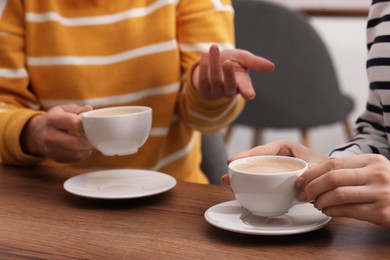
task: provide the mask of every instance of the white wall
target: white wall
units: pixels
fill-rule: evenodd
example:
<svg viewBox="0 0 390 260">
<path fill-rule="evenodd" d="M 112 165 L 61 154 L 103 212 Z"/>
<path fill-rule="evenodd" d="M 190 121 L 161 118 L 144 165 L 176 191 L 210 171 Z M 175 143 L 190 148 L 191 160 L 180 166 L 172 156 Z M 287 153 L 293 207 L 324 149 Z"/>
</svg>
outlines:
<svg viewBox="0 0 390 260">
<path fill-rule="evenodd" d="M 353 98 L 355 102 L 355 108 L 351 114 L 350 119 L 352 124 L 365 107 L 368 90 L 368 83 L 365 70 L 366 53 L 365 34 L 366 20 L 364 17 L 360 18 L 329 18 L 317 17 L 311 19 L 311 22 L 323 38 L 329 49 L 337 70 L 342 90 Z M 310 135 L 313 149 L 321 153 L 326 154 L 334 147 L 341 144 L 345 141 L 344 133 L 340 124 L 329 125 L 311 130 Z M 229 155 L 233 155 L 241 151 L 251 148 L 251 132 L 248 128 L 238 127 L 233 133 L 232 137 L 227 145 Z M 299 141 L 299 133 L 295 130 L 283 131 L 271 129 L 266 131 L 264 137 L 266 143 L 281 138 L 288 138 Z"/>
</svg>

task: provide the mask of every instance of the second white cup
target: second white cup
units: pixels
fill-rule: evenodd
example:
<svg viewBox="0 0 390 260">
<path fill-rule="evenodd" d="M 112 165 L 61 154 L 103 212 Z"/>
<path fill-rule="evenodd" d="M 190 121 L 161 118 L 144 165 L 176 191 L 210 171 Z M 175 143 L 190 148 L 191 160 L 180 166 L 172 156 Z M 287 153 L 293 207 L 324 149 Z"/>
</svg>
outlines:
<svg viewBox="0 0 390 260">
<path fill-rule="evenodd" d="M 229 172 L 231 187 L 236 198 L 240 204 L 254 215 L 265 217 L 272 217 L 285 214 L 292 206 L 299 203 L 297 200 L 298 190 L 295 186 L 295 181 L 298 175 L 302 173 L 308 168 L 308 164 L 304 161 L 297 158 L 281 156 L 256 156 L 239 159 L 234 161 L 229 164 Z"/>
</svg>

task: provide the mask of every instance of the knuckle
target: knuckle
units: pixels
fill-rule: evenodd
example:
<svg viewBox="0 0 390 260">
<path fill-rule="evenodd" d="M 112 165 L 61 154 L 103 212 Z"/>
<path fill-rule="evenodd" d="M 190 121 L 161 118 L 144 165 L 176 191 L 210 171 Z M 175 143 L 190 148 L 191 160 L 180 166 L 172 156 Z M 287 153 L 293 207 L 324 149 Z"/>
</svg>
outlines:
<svg viewBox="0 0 390 260">
<path fill-rule="evenodd" d="M 345 191 L 341 188 L 340 187 L 335 189 L 334 188 L 334 193 L 335 201 L 339 203 L 341 203 L 345 201 L 346 195 Z"/>
<path fill-rule="evenodd" d="M 390 183 L 390 177 L 389 175 L 385 173 L 385 169 L 382 169 L 382 167 L 378 167 L 370 174 L 372 175 L 372 179 L 377 181 L 378 182 L 383 184 L 384 183 Z"/>
<path fill-rule="evenodd" d="M 56 113 L 50 113 L 50 112 L 46 114 L 46 125 L 50 125 L 53 124 L 53 123 L 55 120 L 57 116 Z"/>
<path fill-rule="evenodd" d="M 336 172 L 332 171 L 330 171 L 326 176 L 327 183 L 332 187 L 338 186 L 340 181 L 340 177 Z"/>
<path fill-rule="evenodd" d="M 376 162 L 379 163 L 383 163 L 388 162 L 388 159 L 382 155 L 376 154 L 369 154 L 365 155 L 368 161 Z"/>
<path fill-rule="evenodd" d="M 327 161 L 327 166 L 330 171 L 332 170 L 336 170 L 341 168 L 341 160 L 336 158 L 333 158 Z"/>
<path fill-rule="evenodd" d="M 386 220 L 390 219 L 390 208 L 388 207 L 386 207 L 382 205 L 377 205 L 375 209 L 375 213 L 377 218 L 381 219 Z"/>
<path fill-rule="evenodd" d="M 389 163 L 387 159 L 384 159 L 387 161 L 385 161 L 380 157 L 375 157 L 376 161 L 374 161 L 374 163 L 370 172 L 371 172 L 371 176 L 372 180 L 382 183 L 390 183 L 390 177 L 388 173 L 388 168 Z"/>
</svg>

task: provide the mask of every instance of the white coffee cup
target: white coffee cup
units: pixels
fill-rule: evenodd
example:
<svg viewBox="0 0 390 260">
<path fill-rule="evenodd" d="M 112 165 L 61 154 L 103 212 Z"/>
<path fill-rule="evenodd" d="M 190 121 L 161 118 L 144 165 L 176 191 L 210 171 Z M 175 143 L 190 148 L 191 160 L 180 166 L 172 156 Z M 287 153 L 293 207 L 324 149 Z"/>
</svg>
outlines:
<svg viewBox="0 0 390 260">
<path fill-rule="evenodd" d="M 150 107 L 142 106 L 121 106 L 119 107 L 114 107 L 97 109 L 82 113 L 81 115 L 85 136 L 94 147 L 105 155 L 111 156 L 118 155 L 127 155 L 137 153 L 140 147 L 145 143 L 149 136 L 152 123 L 152 110 Z"/>
<path fill-rule="evenodd" d="M 256 156 L 243 158 L 233 161 L 229 165 L 229 174 L 231 186 L 237 200 L 242 206 L 256 216 L 271 217 L 282 215 L 286 213 L 293 206 L 300 203 L 297 199 L 298 190 L 295 186 L 295 181 L 298 175 L 302 173 L 308 168 L 308 164 L 303 160 L 297 158 L 282 156 Z"/>
</svg>

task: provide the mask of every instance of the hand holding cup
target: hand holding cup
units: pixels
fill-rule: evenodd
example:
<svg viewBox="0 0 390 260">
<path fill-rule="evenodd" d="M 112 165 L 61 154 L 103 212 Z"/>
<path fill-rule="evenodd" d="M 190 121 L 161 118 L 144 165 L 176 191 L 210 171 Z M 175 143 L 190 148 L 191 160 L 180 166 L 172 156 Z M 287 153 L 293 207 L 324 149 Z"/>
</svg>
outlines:
<svg viewBox="0 0 390 260">
<path fill-rule="evenodd" d="M 302 173 L 308 168 L 308 164 L 304 161 L 298 158 L 283 156 L 255 156 L 238 159 L 229 163 L 229 177 L 232 190 L 237 200 L 240 204 L 254 215 L 266 217 L 272 217 L 285 214 L 293 206 L 300 203 L 297 198 L 299 192 L 295 185 L 295 181 L 298 175 Z"/>
<path fill-rule="evenodd" d="M 150 133 L 152 122 L 152 110 L 150 107 L 140 106 L 123 106 L 119 107 L 114 107 L 92 110 L 81 114 L 84 133 L 89 142 L 98 150 L 107 156 L 122 155 L 127 155 L 137 153 L 139 149 L 146 141 Z"/>
</svg>

